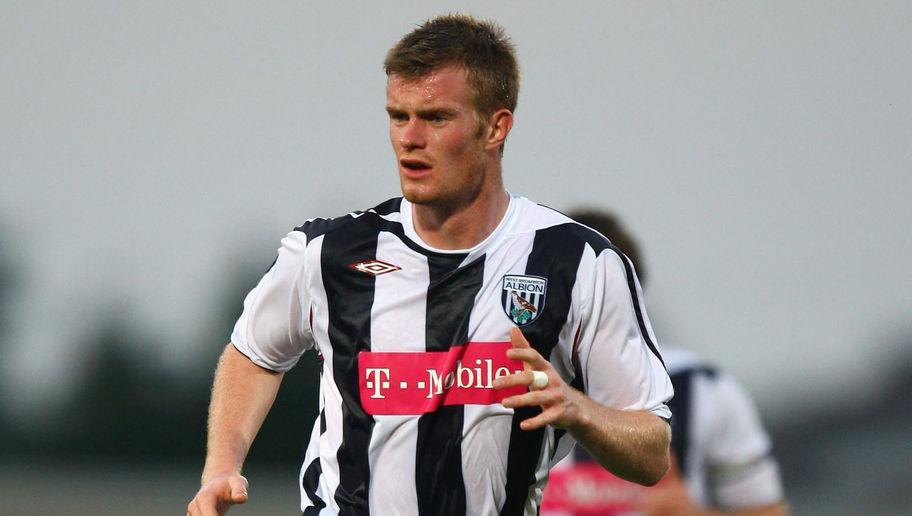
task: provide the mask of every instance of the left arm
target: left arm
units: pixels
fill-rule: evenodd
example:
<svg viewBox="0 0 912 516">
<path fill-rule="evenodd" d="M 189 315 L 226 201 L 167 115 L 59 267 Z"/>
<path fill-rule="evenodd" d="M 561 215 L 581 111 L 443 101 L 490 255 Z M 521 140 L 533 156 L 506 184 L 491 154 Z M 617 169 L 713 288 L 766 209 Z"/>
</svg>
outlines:
<svg viewBox="0 0 912 516">
<path fill-rule="evenodd" d="M 524 361 L 525 371 L 495 380 L 494 387 L 498 389 L 517 385 L 532 386 L 533 371 L 541 371 L 548 376 L 548 384 L 545 388 L 503 399 L 504 407 L 541 406 L 541 414 L 523 421 L 520 426 L 525 430 L 533 430 L 548 425 L 566 429 L 608 470 L 617 476 L 644 485 L 655 485 L 669 468 L 670 427 L 666 421 L 646 411 L 626 411 L 610 409 L 570 386 L 559 376 L 550 363 L 531 347 L 519 329 L 511 329 L 513 348 L 507 352 L 508 358 Z"/>
</svg>

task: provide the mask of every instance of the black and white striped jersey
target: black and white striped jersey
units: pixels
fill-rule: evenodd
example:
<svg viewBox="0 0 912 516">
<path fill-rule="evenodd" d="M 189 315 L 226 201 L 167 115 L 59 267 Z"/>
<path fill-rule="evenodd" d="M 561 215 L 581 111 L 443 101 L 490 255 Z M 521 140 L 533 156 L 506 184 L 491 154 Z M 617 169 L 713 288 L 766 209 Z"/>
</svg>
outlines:
<svg viewBox="0 0 912 516">
<path fill-rule="evenodd" d="M 411 203 L 398 197 L 371 209 L 337 218 L 311 220 L 284 237 L 276 262 L 247 297 L 231 338 L 236 348 L 260 366 L 280 372 L 290 369 L 304 351 L 315 346 L 323 356 L 319 418 L 315 424 L 300 475 L 304 514 L 376 514 L 437 515 L 536 514 L 550 467 L 568 452 L 573 442 L 567 433 L 551 427 L 523 432 L 518 423 L 540 409 L 505 409 L 499 401 L 515 392 L 492 390 L 492 379 L 523 369 L 521 362 L 506 359 L 510 329 L 516 325 L 565 380 L 604 405 L 618 409 L 647 410 L 667 419 L 672 387 L 658 351 L 632 264 L 601 235 L 557 212 L 513 195 L 505 216 L 489 237 L 471 249 L 456 251 L 437 250 L 424 243 L 413 228 Z"/>
<path fill-rule="evenodd" d="M 707 365 L 691 352 L 672 346 L 665 346 L 666 353 L 670 356 L 668 369 L 675 387 L 673 432 L 672 447 L 693 498 L 701 504 L 733 510 L 768 505 L 784 501 L 784 492 L 777 463 L 771 454 L 772 443 L 762 424 L 756 407 L 749 395 L 732 377 Z"/>
</svg>

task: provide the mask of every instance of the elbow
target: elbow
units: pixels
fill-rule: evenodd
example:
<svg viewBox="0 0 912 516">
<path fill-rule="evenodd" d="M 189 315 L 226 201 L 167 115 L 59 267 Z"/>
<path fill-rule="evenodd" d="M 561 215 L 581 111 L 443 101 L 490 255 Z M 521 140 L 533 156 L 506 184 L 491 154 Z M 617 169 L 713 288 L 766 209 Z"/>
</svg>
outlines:
<svg viewBox="0 0 912 516">
<path fill-rule="evenodd" d="M 671 437 L 670 426 L 666 421 L 661 421 L 661 426 L 659 427 L 658 434 L 653 442 L 655 446 L 652 452 L 647 454 L 647 458 L 643 463 L 640 477 L 635 481 L 640 484 L 649 487 L 656 485 L 665 475 L 671 466 L 670 445 Z"/>
<path fill-rule="evenodd" d="M 606 470 L 623 479 L 646 487 L 651 487 L 656 485 L 665 475 L 669 468 L 670 463 L 667 454 L 663 457 L 650 457 L 647 461 L 642 456 L 640 462 L 636 466 L 625 469 L 612 469 L 604 463 L 601 464 Z"/>
<path fill-rule="evenodd" d="M 664 452 L 658 457 L 647 467 L 643 469 L 641 477 L 636 482 L 647 487 L 655 486 L 666 474 L 670 467 L 670 458 L 668 448 L 666 448 Z"/>
</svg>

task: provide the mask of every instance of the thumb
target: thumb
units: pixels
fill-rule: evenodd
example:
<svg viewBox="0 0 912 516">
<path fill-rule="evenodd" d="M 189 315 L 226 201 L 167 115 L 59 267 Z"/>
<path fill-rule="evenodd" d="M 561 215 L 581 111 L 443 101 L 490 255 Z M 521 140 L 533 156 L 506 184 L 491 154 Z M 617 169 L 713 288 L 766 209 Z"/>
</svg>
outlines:
<svg viewBox="0 0 912 516">
<path fill-rule="evenodd" d="M 244 477 L 239 475 L 229 479 L 229 483 L 231 490 L 231 500 L 235 503 L 243 503 L 247 501 L 248 497 L 248 480 Z"/>
</svg>

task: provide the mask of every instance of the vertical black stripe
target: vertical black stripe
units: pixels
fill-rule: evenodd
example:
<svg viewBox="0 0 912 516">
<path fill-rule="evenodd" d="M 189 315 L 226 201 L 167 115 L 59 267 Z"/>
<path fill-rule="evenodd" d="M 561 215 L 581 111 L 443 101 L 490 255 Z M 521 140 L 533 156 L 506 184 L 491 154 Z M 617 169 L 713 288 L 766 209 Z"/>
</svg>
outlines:
<svg viewBox="0 0 912 516">
<path fill-rule="evenodd" d="M 310 500 L 313 506 L 306 508 L 303 514 L 306 516 L 319 514 L 320 509 L 327 507 L 325 501 L 317 495 L 317 491 L 319 484 L 319 479 L 322 473 L 322 469 L 319 454 L 306 469 L 302 477 L 302 488 Z M 318 419 L 320 427 L 320 435 L 324 434 L 326 430 L 325 410 L 321 410 Z"/>
<path fill-rule="evenodd" d="M 653 342 L 647 329 L 638 296 L 635 279 L 635 274 L 631 266 L 629 261 L 618 248 L 613 245 L 609 247 L 619 255 L 624 266 L 629 290 L 631 295 L 636 317 L 641 334 L 648 347 L 651 351 L 659 360 L 665 368 L 664 361 L 655 343 Z"/>
<path fill-rule="evenodd" d="M 539 230 L 536 234 L 524 274 L 547 278 L 548 282 L 541 312 L 534 321 L 522 327 L 523 333 L 530 343 L 544 358 L 549 359 L 553 349 L 557 344 L 562 327 L 566 323 L 571 304 L 571 296 L 583 250 L 583 242 L 565 225 Z M 522 515 L 524 503 L 529 498 L 529 488 L 533 483 L 545 435 L 545 428 L 529 431 L 522 430 L 519 425 L 522 420 L 533 417 L 542 411 L 537 407 L 524 407 L 515 410 L 512 424 L 507 467 L 506 498 L 500 513 L 504 515 Z"/>
<path fill-rule="evenodd" d="M 574 345 L 571 357 L 571 363 L 574 369 L 574 376 L 570 383 L 570 386 L 581 392 L 586 392 L 585 384 L 581 365 L 578 353 L 577 347 L 580 331 L 580 327 L 578 327 L 574 339 Z M 564 436 L 567 431 L 564 429 L 555 429 L 555 441 L 558 442 Z M 557 450 L 557 445 L 552 451 L 552 460 Z M 576 446 L 577 449 L 582 449 L 582 446 Z"/>
<path fill-rule="evenodd" d="M 584 239 L 593 249 L 597 255 L 608 248 L 619 255 L 624 266 L 626 278 L 633 304 L 639 328 L 644 340 L 651 351 L 660 361 L 664 365 L 664 361 L 657 347 L 651 338 L 645 324 L 645 319 L 640 307 L 636 286 L 635 273 L 628 260 L 621 250 L 612 243 L 605 237 L 597 232 L 591 229 L 576 223 L 573 223 L 566 226 L 572 227 L 575 233 Z"/>
<path fill-rule="evenodd" d="M 699 376 L 706 376 L 712 378 L 717 374 L 715 369 L 711 367 L 702 366 L 684 369 L 669 375 L 674 389 L 674 396 L 667 404 L 672 413 L 671 427 L 672 433 L 671 448 L 677 459 L 682 473 L 686 478 L 689 472 L 690 450 L 690 444 L 692 429 L 692 420 L 694 400 L 693 385 L 694 379 Z"/>
<path fill-rule="evenodd" d="M 320 476 L 322 473 L 322 469 L 319 457 L 316 457 L 306 469 L 302 477 L 302 488 L 310 500 L 313 506 L 305 510 L 304 514 L 308 514 L 308 510 L 314 513 L 319 513 L 319 510 L 326 507 L 326 503 L 317 495 L 317 490 Z"/>
<path fill-rule="evenodd" d="M 337 453 L 340 483 L 334 497 L 343 515 L 368 513 L 370 477 L 368 451 L 374 420 L 361 406 L 358 385 L 358 352 L 370 350 L 371 308 L 374 300 L 375 280 L 373 276 L 351 269 L 349 265 L 376 257 L 378 232 L 373 221 L 377 215 L 365 214 L 347 224 L 344 231 L 330 231 L 325 234 L 321 251 L 322 277 L 328 301 L 328 335 L 333 350 L 332 363 L 334 379 L 342 398 L 342 443 Z"/>
<path fill-rule="evenodd" d="M 685 370 L 670 376 L 674 390 L 674 397 L 668 402 L 668 406 L 672 413 L 671 427 L 672 433 L 671 448 L 676 457 L 682 473 L 686 475 L 688 468 L 691 424 L 690 425 L 691 407 L 691 399 L 693 370 Z"/>
<path fill-rule="evenodd" d="M 416 486 L 419 514 L 423 516 L 452 515 L 465 515 L 467 506 L 462 467 L 462 439 L 464 412 L 463 406 L 441 406 L 437 411 L 422 415 L 418 422 L 416 465 Z M 430 280 L 427 297 L 426 330 L 426 351 L 446 351 L 452 346 L 465 344 L 468 340 L 468 330 L 470 317 L 476 296 L 482 285 L 484 269 L 484 257 L 460 269 L 464 255 L 450 256 L 433 255 L 428 257 Z"/>
</svg>

